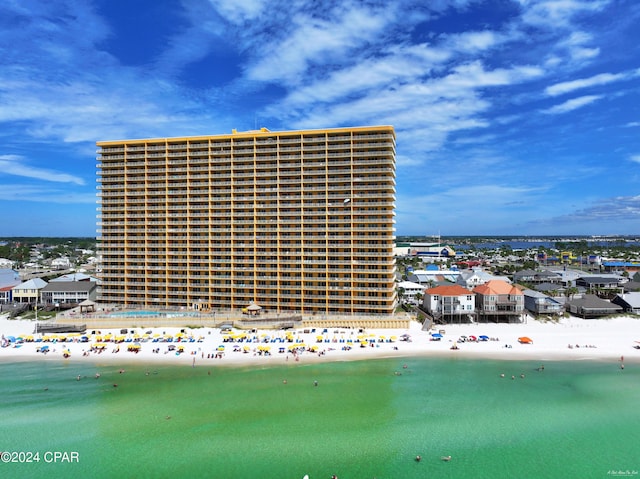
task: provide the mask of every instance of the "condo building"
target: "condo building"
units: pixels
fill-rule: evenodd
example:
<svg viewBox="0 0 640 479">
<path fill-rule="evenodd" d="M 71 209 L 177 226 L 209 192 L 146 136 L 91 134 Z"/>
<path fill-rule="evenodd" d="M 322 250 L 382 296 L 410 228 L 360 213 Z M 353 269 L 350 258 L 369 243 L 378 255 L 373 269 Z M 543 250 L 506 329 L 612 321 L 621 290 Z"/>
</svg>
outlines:
<svg viewBox="0 0 640 479">
<path fill-rule="evenodd" d="M 221 135 L 98 142 L 98 237 L 100 264 L 98 301 L 132 307 L 205 310 L 239 310 L 255 303 L 267 311 L 335 315 L 392 315 L 396 304 L 394 247 L 395 169 L 395 131 L 390 125 L 318 130 L 274 132 L 265 129 Z"/>
</svg>

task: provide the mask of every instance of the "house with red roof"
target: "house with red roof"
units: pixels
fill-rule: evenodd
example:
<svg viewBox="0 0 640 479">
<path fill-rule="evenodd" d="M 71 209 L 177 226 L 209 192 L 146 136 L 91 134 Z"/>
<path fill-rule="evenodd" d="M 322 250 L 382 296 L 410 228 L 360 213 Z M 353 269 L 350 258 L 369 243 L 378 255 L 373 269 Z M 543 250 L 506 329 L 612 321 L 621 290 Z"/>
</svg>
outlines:
<svg viewBox="0 0 640 479">
<path fill-rule="evenodd" d="M 473 290 L 476 296 L 476 310 L 478 314 L 478 321 L 483 322 L 522 322 L 523 315 L 525 311 L 524 303 L 525 299 L 523 292 L 517 287 L 505 281 L 499 280 L 491 280 L 482 285 L 476 286 Z"/>
<path fill-rule="evenodd" d="M 443 323 L 454 323 L 473 322 L 475 314 L 475 296 L 473 292 L 457 284 L 450 285 L 442 285 L 431 288 L 425 290 L 424 294 L 423 307 L 433 318 L 434 322 Z"/>
</svg>

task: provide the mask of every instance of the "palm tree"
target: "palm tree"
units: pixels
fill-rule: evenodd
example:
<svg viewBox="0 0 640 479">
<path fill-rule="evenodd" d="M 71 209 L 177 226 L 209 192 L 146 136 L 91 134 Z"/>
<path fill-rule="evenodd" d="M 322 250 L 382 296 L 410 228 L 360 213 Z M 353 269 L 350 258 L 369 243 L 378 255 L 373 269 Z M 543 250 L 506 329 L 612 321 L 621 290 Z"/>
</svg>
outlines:
<svg viewBox="0 0 640 479">
<path fill-rule="evenodd" d="M 405 294 L 405 289 L 401 287 L 399 287 L 397 291 L 399 301 L 400 301 L 401 304 Z"/>
</svg>

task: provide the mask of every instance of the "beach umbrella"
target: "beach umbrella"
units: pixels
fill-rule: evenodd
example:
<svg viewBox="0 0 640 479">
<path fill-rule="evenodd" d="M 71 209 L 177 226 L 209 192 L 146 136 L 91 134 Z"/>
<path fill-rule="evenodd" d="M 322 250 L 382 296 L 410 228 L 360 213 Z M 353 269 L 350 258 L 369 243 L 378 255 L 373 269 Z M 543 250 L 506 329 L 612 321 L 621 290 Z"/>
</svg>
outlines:
<svg viewBox="0 0 640 479">
<path fill-rule="evenodd" d="M 518 340 L 521 344 L 532 344 L 533 342 L 531 338 L 527 337 L 519 337 Z"/>
<path fill-rule="evenodd" d="M 432 337 L 437 338 L 441 338 L 443 337 L 442 334 L 438 333 L 434 333 L 433 332 Z"/>
<path fill-rule="evenodd" d="M 486 335 L 480 335 L 479 338 L 480 340 L 485 341 L 489 339 L 490 338 Z"/>
<path fill-rule="evenodd" d="M 45 351 L 49 350 L 49 346 L 47 345 L 43 345 L 45 346 L 41 346 L 40 349 L 39 347 L 40 351 Z"/>
<path fill-rule="evenodd" d="M 17 339 L 13 336 L 8 336 L 4 339 L 6 339 L 10 342 L 15 342 L 16 340 Z"/>
</svg>

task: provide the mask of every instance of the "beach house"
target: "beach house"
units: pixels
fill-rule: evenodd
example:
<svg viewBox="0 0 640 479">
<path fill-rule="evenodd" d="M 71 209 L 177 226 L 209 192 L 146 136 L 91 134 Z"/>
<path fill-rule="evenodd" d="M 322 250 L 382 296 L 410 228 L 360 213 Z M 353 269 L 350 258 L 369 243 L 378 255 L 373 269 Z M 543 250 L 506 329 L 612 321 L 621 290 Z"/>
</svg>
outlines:
<svg viewBox="0 0 640 479">
<path fill-rule="evenodd" d="M 640 314 L 640 292 L 632 292 L 630 293 L 618 294 L 612 301 L 612 303 L 621 306 L 625 312 L 636 314 Z"/>
<path fill-rule="evenodd" d="M 523 290 L 525 305 L 525 309 L 536 315 L 561 315 L 564 311 L 564 305 L 558 300 L 543 293 L 542 292 L 530 289 Z"/>
<path fill-rule="evenodd" d="M 466 288 L 471 289 L 477 286 L 487 283 L 488 281 L 499 280 L 508 283 L 512 282 L 507 277 L 494 275 L 481 268 L 476 267 L 470 270 L 461 270 L 456 280 L 456 283 Z"/>
<path fill-rule="evenodd" d="M 47 282 L 39 278 L 33 278 L 14 287 L 13 292 L 13 301 L 21 303 L 36 303 L 40 301 L 40 292 L 47 284 Z"/>
<path fill-rule="evenodd" d="M 572 314 L 586 319 L 590 319 L 602 317 L 613 314 L 619 313 L 623 311 L 623 307 L 606 300 L 600 298 L 594 294 L 585 294 L 583 297 L 577 298 L 568 301 L 566 307 L 567 311 Z"/>
<path fill-rule="evenodd" d="M 397 288 L 400 293 L 400 291 L 403 293 L 398 295 L 401 300 L 412 303 L 417 300 L 417 295 L 423 295 L 424 293 L 425 287 L 421 284 L 408 281 L 402 281 L 397 284 Z"/>
<path fill-rule="evenodd" d="M 442 285 L 426 289 L 424 293 L 423 308 L 431 315 L 435 322 L 444 323 L 454 323 L 473 322 L 475 315 L 475 296 L 473 292 L 459 285 L 454 284 L 450 285 Z"/>
<path fill-rule="evenodd" d="M 78 304 L 84 301 L 89 300 L 93 301 L 96 299 L 98 286 L 97 282 L 91 281 L 51 281 L 41 290 L 41 301 L 47 304 Z"/>
<path fill-rule="evenodd" d="M 12 293 L 14 288 L 22 282 L 18 272 L 12 269 L 8 268 L 2 268 L 0 271 L 0 304 L 6 304 L 12 302 Z"/>
<path fill-rule="evenodd" d="M 505 281 L 499 280 L 491 280 L 484 284 L 475 287 L 473 291 L 476 295 L 476 310 L 478 314 L 478 321 L 483 322 L 522 322 L 524 310 L 524 294 L 519 288 Z"/>
</svg>

